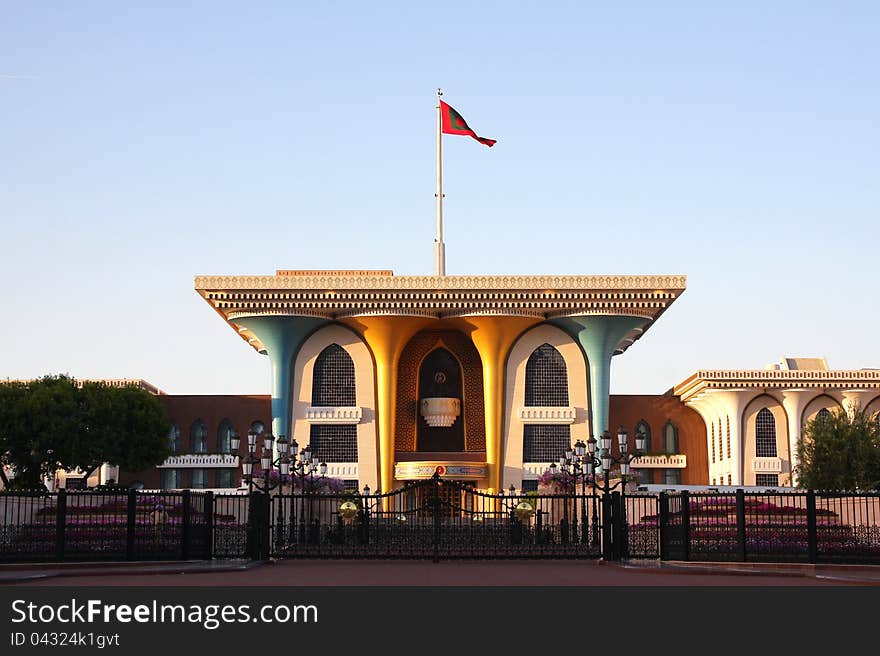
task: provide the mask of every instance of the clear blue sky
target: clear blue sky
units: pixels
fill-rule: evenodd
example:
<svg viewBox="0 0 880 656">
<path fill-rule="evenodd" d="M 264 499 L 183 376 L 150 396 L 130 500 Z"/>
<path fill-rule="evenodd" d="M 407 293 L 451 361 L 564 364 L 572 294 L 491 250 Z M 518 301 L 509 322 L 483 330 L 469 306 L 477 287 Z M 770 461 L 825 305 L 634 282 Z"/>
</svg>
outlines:
<svg viewBox="0 0 880 656">
<path fill-rule="evenodd" d="M 435 88 L 481 135 L 499 140 L 491 150 L 466 137 L 444 138 L 448 274 L 688 274 L 690 288 L 645 336 L 613 364 L 613 393 L 661 393 L 700 367 L 759 368 L 784 355 L 826 356 L 834 368 L 880 367 L 877 236 L 880 201 L 880 2 L 404 2 L 228 3 L 0 2 L 0 203 L 2 298 L 0 377 L 30 377 L 63 371 L 78 377 L 142 377 L 172 393 L 268 393 L 269 363 L 239 339 L 192 289 L 197 274 L 271 274 L 278 268 L 390 268 L 400 274 L 430 274 L 434 225 Z"/>
</svg>

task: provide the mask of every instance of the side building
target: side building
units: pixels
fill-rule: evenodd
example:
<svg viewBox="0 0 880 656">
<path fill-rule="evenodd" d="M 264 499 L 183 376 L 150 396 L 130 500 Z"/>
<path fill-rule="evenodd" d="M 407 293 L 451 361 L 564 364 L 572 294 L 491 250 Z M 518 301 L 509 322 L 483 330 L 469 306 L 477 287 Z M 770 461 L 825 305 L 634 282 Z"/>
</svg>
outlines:
<svg viewBox="0 0 880 656">
<path fill-rule="evenodd" d="M 762 370 L 700 370 L 676 386 L 673 392 L 683 403 L 699 412 L 704 422 L 707 437 L 706 450 L 708 454 L 708 483 L 712 485 L 792 486 L 797 484 L 797 444 L 807 423 L 821 414 L 834 411 L 851 412 L 858 407 L 873 413 L 880 412 L 880 370 L 830 370 L 824 358 L 783 358 L 780 362 Z"/>
</svg>

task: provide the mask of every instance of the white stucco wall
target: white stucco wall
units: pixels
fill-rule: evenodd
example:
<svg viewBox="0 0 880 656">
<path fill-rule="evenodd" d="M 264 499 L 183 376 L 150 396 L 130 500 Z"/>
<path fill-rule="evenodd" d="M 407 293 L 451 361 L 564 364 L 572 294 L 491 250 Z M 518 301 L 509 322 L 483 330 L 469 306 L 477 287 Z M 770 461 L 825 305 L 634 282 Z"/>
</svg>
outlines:
<svg viewBox="0 0 880 656">
<path fill-rule="evenodd" d="M 535 349 L 546 343 L 557 349 L 565 361 L 568 380 L 569 405 L 575 408 L 575 422 L 569 426 L 572 444 L 579 439 L 585 441 L 590 437 L 588 390 L 586 361 L 582 351 L 577 343 L 567 334 L 554 326 L 543 324 L 531 329 L 521 336 L 511 350 L 506 363 L 505 376 L 502 485 L 507 488 L 512 482 L 518 489 L 524 477 L 522 457 L 524 423 L 520 420 L 519 413 L 525 402 L 525 377 L 527 361 Z"/>
<path fill-rule="evenodd" d="M 341 325 L 335 324 L 321 328 L 309 337 L 303 345 L 295 361 L 294 370 L 292 416 L 291 425 L 300 449 L 309 443 L 310 424 L 306 417 L 306 411 L 311 405 L 314 366 L 318 356 L 324 349 L 335 343 L 344 349 L 352 359 L 355 367 L 356 402 L 362 411 L 362 417 L 357 426 L 358 463 L 332 463 L 330 474 L 342 478 L 352 478 L 356 469 L 360 488 L 367 484 L 375 491 L 379 486 L 374 363 L 368 347 L 353 331 Z"/>
</svg>

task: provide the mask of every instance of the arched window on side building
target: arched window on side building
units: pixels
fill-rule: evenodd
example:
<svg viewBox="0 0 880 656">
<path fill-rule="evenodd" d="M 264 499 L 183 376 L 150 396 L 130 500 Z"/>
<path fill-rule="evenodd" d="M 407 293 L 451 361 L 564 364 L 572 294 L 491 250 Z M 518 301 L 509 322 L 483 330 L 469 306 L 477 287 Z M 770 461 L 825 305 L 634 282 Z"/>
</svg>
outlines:
<svg viewBox="0 0 880 656">
<path fill-rule="evenodd" d="M 177 453 L 181 451 L 182 447 L 180 429 L 176 423 L 172 423 L 168 437 L 169 447 L 173 453 Z"/>
<path fill-rule="evenodd" d="M 651 438 L 651 430 L 650 426 L 646 420 L 642 419 L 635 425 L 635 434 L 643 433 L 645 440 L 645 453 L 652 453 Z M 653 484 L 653 469 L 649 468 L 639 468 L 639 483 L 644 484 Z"/>
<path fill-rule="evenodd" d="M 190 449 L 191 453 L 207 453 L 207 428 L 204 422 L 200 418 L 192 424 L 190 431 Z"/>
<path fill-rule="evenodd" d="M 217 451 L 220 453 L 229 453 L 231 450 L 231 440 L 233 429 L 231 422 L 228 419 L 224 418 L 219 425 L 217 433 Z"/>
</svg>

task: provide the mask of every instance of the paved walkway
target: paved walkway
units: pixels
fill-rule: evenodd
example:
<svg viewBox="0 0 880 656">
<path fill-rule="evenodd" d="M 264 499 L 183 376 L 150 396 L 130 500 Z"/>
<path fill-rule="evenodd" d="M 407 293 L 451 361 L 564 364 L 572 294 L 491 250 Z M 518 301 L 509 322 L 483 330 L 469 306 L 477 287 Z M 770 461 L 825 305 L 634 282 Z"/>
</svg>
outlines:
<svg viewBox="0 0 880 656">
<path fill-rule="evenodd" d="M 282 560 L 265 563 L 231 560 L 164 563 L 84 563 L 32 565 L 0 565 L 0 585 L 87 586 L 356 586 L 673 586 L 800 586 L 861 585 L 880 586 L 880 566 L 725 563 L 698 563 L 639 561 L 616 563 L 570 560 L 531 561 L 527 560 L 453 561 L 327 560 Z"/>
</svg>

